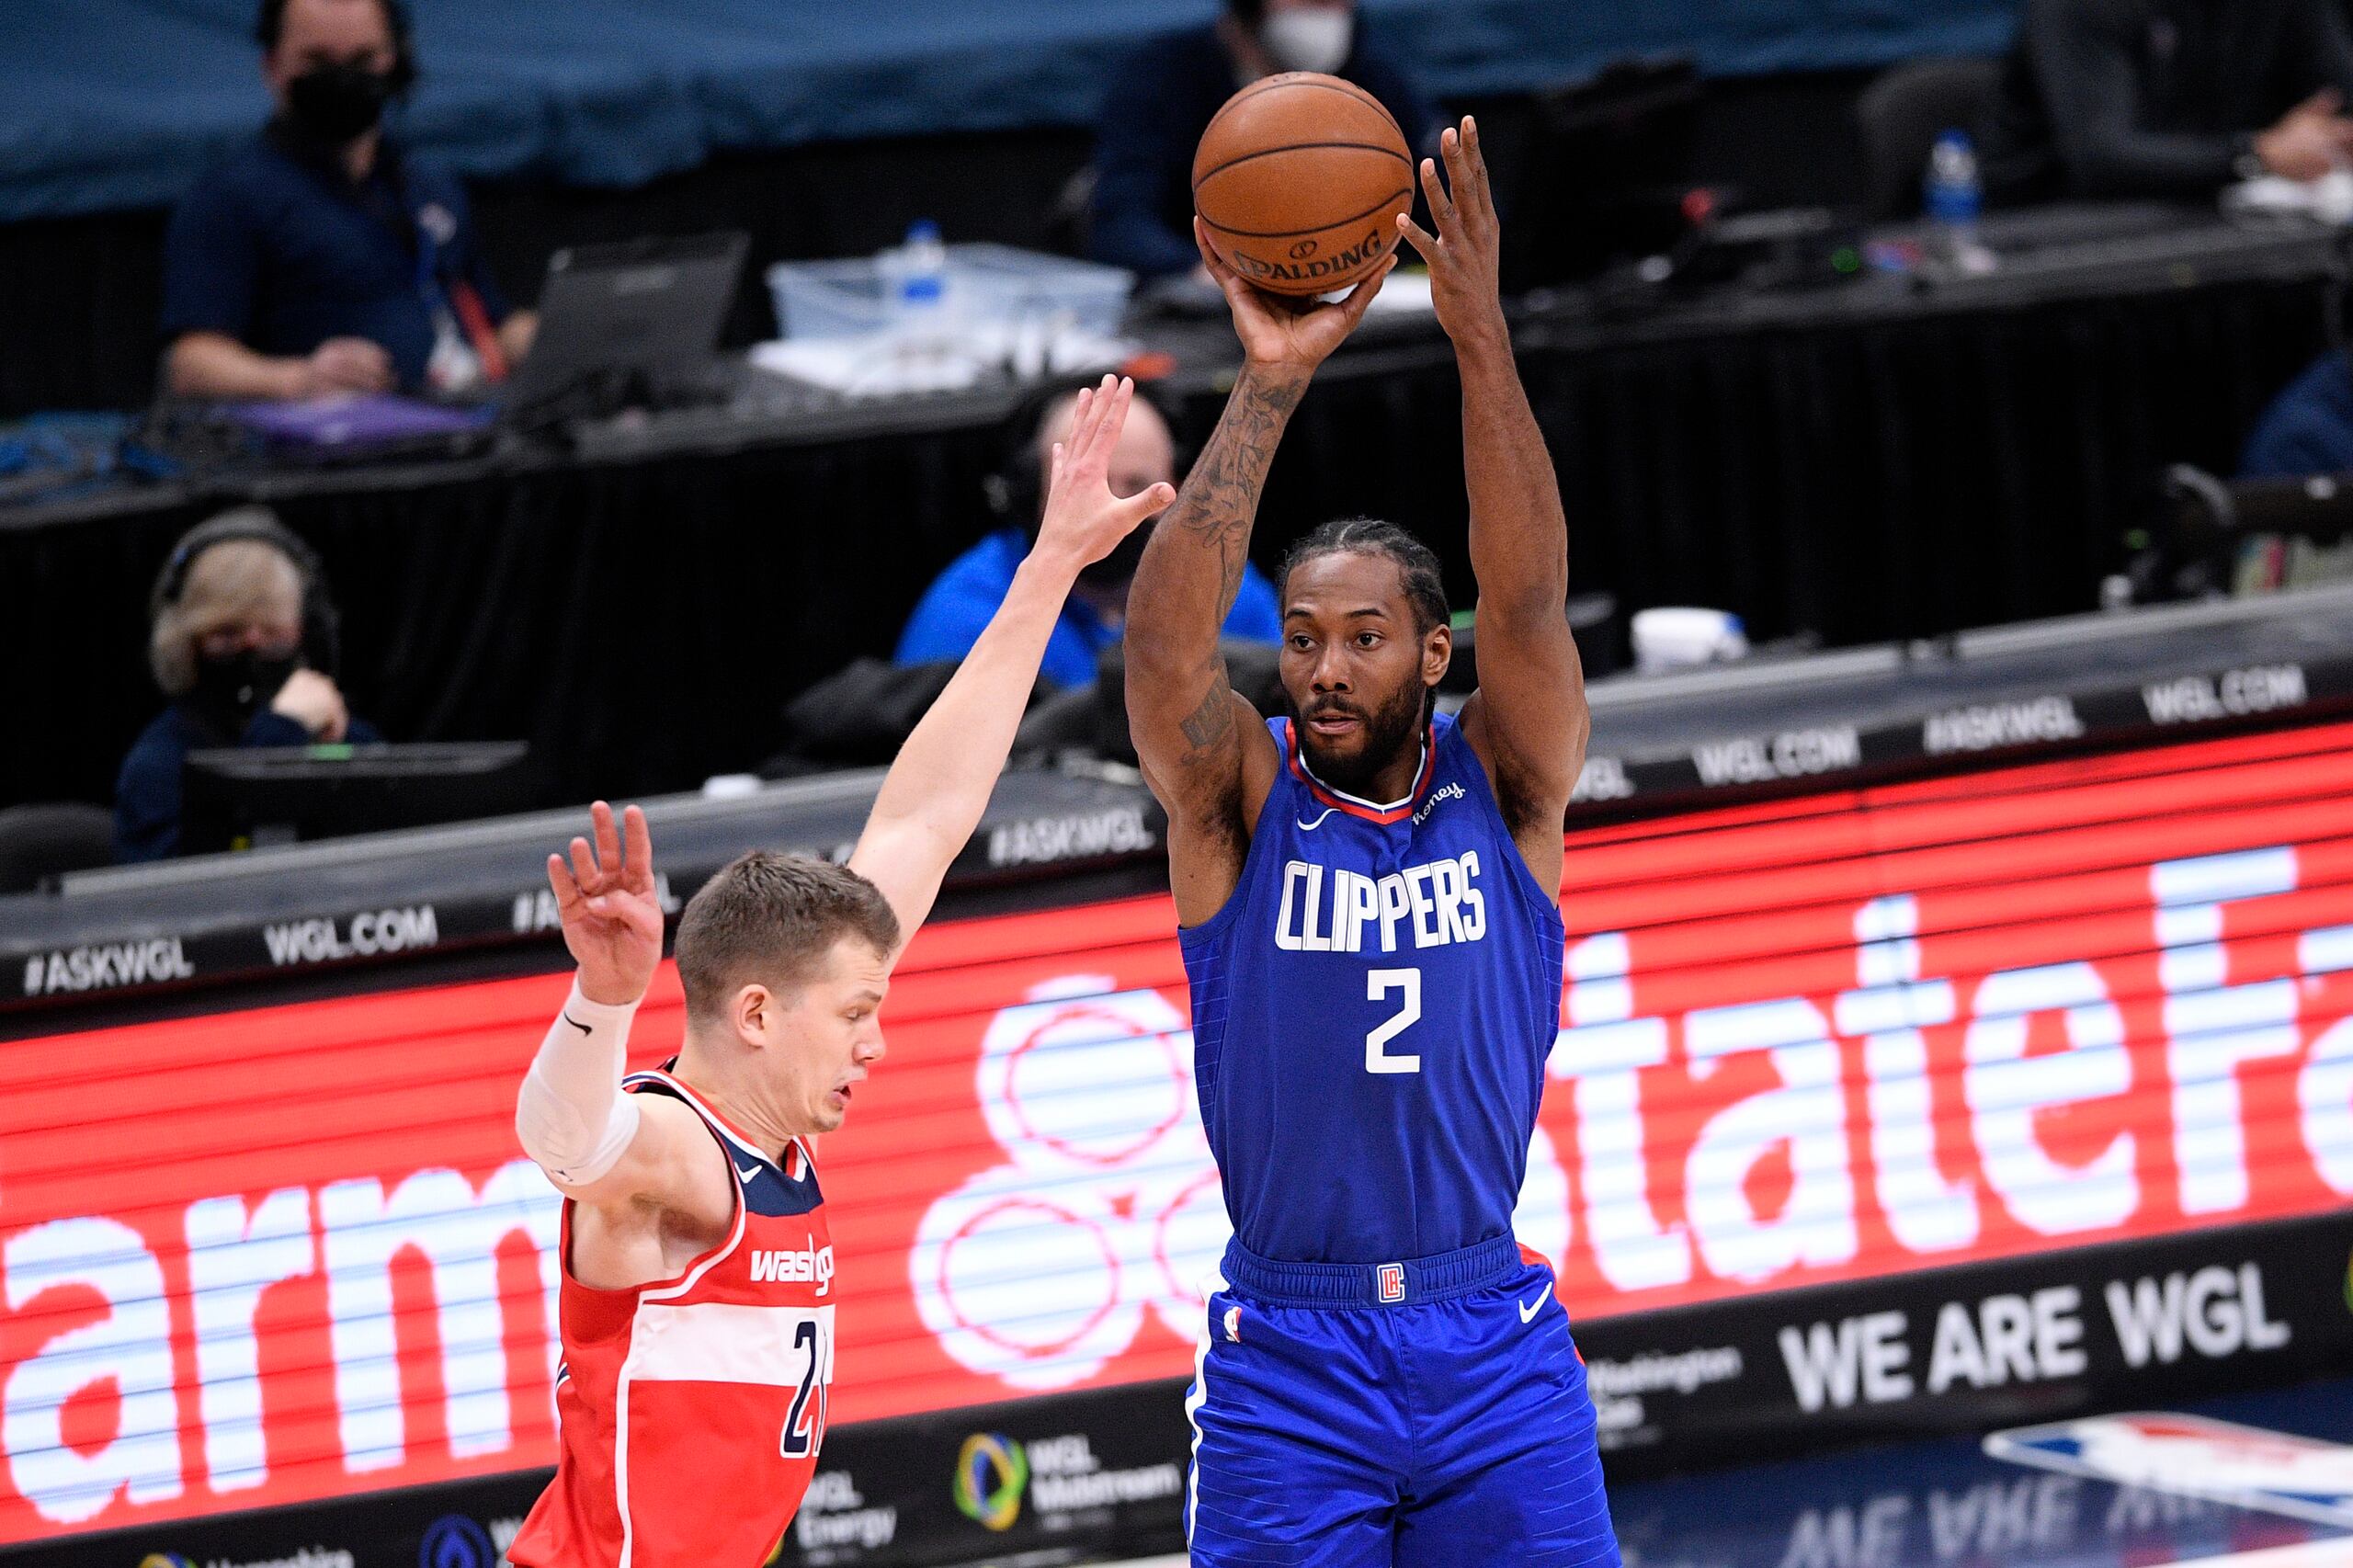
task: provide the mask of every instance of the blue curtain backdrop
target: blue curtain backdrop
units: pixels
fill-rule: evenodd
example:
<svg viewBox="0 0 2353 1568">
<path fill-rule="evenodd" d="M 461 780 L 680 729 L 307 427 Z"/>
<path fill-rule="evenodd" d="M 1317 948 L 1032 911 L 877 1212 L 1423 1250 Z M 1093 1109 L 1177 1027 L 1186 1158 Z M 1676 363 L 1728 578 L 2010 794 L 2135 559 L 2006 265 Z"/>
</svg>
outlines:
<svg viewBox="0 0 2353 1568">
<path fill-rule="evenodd" d="M 713 152 L 868 137 L 1085 123 L 1142 39 L 1213 16 L 1215 0 L 412 0 L 425 81 L 404 118 L 410 138 L 472 176 L 537 175 L 582 185 L 629 186 L 698 165 Z M 0 61 L 0 222 L 168 203 L 206 163 L 252 132 L 265 102 L 250 33 L 254 0 L 8 0 Z M 1615 57 L 1688 53 L 1711 76 L 1868 66 L 1921 54 L 1995 52 L 2010 37 L 2018 0 L 1363 0 L 1368 22 L 1442 95 L 1529 90 L 1575 77 Z"/>
</svg>

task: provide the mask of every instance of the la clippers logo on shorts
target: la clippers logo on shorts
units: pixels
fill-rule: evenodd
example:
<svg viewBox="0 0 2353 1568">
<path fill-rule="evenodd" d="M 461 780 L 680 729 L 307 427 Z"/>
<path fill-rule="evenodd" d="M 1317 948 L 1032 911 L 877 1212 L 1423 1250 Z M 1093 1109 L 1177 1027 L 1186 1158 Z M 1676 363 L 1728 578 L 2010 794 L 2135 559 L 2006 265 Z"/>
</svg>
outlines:
<svg viewBox="0 0 2353 1568">
<path fill-rule="evenodd" d="M 1377 1283 L 1379 1300 L 1384 1303 L 1404 1301 L 1405 1295 L 1405 1279 L 1402 1265 L 1392 1263 L 1378 1266 Z"/>
</svg>

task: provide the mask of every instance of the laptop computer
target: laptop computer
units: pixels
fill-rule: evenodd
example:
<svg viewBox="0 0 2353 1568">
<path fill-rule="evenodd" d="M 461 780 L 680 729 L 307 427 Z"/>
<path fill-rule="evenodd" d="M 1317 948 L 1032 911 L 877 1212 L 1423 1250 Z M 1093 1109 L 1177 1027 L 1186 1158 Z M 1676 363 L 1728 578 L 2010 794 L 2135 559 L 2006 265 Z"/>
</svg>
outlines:
<svg viewBox="0 0 2353 1568">
<path fill-rule="evenodd" d="M 611 411 L 632 403 L 652 406 L 692 397 L 709 373 L 723 320 L 734 297 L 749 244 L 743 233 L 729 232 L 687 238 L 659 238 L 567 248 L 551 257 L 539 305 L 540 325 L 531 350 L 498 398 L 508 422 L 541 425 L 552 418 Z"/>
<path fill-rule="evenodd" d="M 531 349 L 510 381 L 441 400 L 381 393 L 287 403 L 235 403 L 219 405 L 218 415 L 259 439 L 270 459 L 295 463 L 329 463 L 460 457 L 487 446 L 501 428 L 527 431 L 631 406 L 662 407 L 725 394 L 713 368 L 719 335 L 744 268 L 749 241 L 739 232 L 681 238 L 654 238 L 566 248 L 551 257 L 538 304 L 540 326 Z"/>
</svg>

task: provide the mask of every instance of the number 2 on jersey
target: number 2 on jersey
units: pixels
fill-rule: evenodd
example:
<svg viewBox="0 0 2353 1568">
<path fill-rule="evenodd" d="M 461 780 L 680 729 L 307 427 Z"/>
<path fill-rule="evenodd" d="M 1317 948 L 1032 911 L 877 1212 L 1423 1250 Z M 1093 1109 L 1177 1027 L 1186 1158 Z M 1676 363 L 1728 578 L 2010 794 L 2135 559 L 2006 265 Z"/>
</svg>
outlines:
<svg viewBox="0 0 2353 1568">
<path fill-rule="evenodd" d="M 806 1359 L 800 1385 L 780 1434 L 779 1454 L 786 1459 L 811 1456 L 822 1441 L 825 1420 L 826 1392 L 824 1378 L 828 1348 L 824 1342 L 825 1335 L 820 1321 L 805 1319 L 795 1325 L 793 1348 L 805 1354 Z"/>
<path fill-rule="evenodd" d="M 1421 972 L 1415 968 L 1372 970 L 1368 972 L 1368 999 L 1376 1002 L 1383 1000 L 1392 990 L 1402 992 L 1402 1004 L 1396 1013 L 1367 1034 L 1365 1041 L 1365 1063 L 1367 1072 L 1378 1074 L 1419 1073 L 1422 1062 L 1419 1054 L 1387 1054 L 1387 1044 L 1421 1017 Z"/>
</svg>

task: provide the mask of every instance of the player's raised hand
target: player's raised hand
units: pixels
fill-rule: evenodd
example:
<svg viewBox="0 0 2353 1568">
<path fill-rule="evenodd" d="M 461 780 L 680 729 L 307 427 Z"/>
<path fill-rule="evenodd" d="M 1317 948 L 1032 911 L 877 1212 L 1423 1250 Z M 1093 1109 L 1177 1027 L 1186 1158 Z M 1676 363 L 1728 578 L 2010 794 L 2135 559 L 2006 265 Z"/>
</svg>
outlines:
<svg viewBox="0 0 2353 1568">
<path fill-rule="evenodd" d="M 1205 267 L 1228 300 L 1247 358 L 1256 365 L 1313 370 L 1355 330 L 1396 260 L 1393 255 L 1337 302 L 1324 303 L 1310 299 L 1295 301 L 1270 295 L 1247 284 L 1215 253 L 1200 218 L 1195 217 L 1195 235 Z"/>
<path fill-rule="evenodd" d="M 619 829 L 610 805 L 599 801 L 591 807 L 594 849 L 586 837 L 571 840 L 569 863 L 560 855 L 550 855 L 547 872 L 557 901 L 566 944 L 578 965 L 581 994 L 590 1001 L 614 1006 L 634 1003 L 643 995 L 662 958 L 663 920 L 651 858 L 650 835 L 642 811 L 633 804 L 625 809 Z"/>
<path fill-rule="evenodd" d="M 1398 216 L 1400 232 L 1429 267 L 1434 306 L 1441 325 L 1459 345 L 1468 334 L 1499 334 L 1505 327 L 1499 288 L 1499 225 L 1474 119 L 1466 116 L 1458 127 L 1443 131 L 1439 147 L 1446 169 L 1442 185 L 1436 162 L 1425 158 L 1420 166 L 1423 189 L 1438 232 L 1435 236 L 1420 228 L 1408 213 Z"/>
<path fill-rule="evenodd" d="M 1058 557 L 1074 571 L 1101 560 L 1146 518 L 1166 508 L 1176 498 L 1174 487 L 1158 482 L 1133 496 L 1120 498 L 1110 490 L 1107 475 L 1133 397 L 1132 381 L 1107 375 L 1098 386 L 1080 391 L 1067 437 L 1053 446 L 1037 551 Z"/>
</svg>

